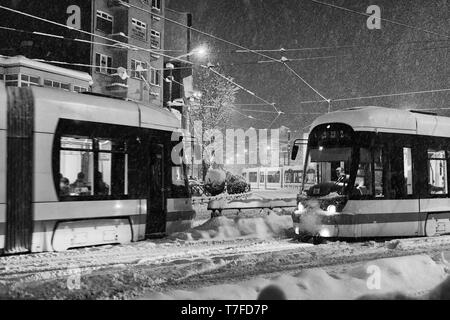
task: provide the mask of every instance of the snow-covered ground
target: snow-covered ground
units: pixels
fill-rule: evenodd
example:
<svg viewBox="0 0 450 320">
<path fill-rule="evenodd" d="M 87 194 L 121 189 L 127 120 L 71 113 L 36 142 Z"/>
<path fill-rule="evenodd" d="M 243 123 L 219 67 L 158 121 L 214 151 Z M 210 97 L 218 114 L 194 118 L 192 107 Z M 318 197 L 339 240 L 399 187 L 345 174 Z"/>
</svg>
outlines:
<svg viewBox="0 0 450 320">
<path fill-rule="evenodd" d="M 434 288 L 447 278 L 446 266 L 436 262 L 426 255 L 410 256 L 382 259 L 350 265 L 345 269 L 333 267 L 323 268 L 314 268 L 296 271 L 273 277 L 256 277 L 251 279 L 230 284 L 221 284 L 198 288 L 191 290 L 174 290 L 163 293 L 147 293 L 139 298 L 145 299 L 239 299 L 250 300 L 257 299 L 262 290 L 269 287 L 278 288 L 285 299 L 353 299 L 368 295 L 385 295 L 395 292 L 399 292 L 414 298 L 425 296 Z M 269 289 L 265 294 L 266 299 L 275 299 L 277 292 Z M 379 271 L 379 275 L 374 274 Z"/>
<path fill-rule="evenodd" d="M 396 290 L 415 295 L 423 293 L 442 281 L 446 274 L 446 265 L 441 258 L 441 252 L 450 252 L 450 237 L 398 240 L 386 242 L 347 243 L 337 242 L 316 246 L 300 243 L 275 234 L 271 237 L 265 232 L 263 239 L 248 235 L 235 238 L 205 239 L 188 241 L 176 239 L 148 241 L 125 245 L 81 249 L 64 252 L 0 257 L 0 298 L 21 298 L 82 299 L 86 298 L 105 299 L 157 299 L 161 298 L 218 299 L 255 299 L 260 291 L 266 286 L 273 283 L 282 288 L 288 299 L 318 298 L 323 299 L 338 298 L 350 299 L 366 293 L 380 293 Z M 367 285 L 369 265 L 379 266 L 381 274 L 381 291 L 369 291 Z M 376 260 L 387 257 L 406 257 L 390 260 Z M 428 255 L 405 258 L 416 253 Z M 209 225 L 222 226 L 222 224 L 209 221 Z"/>
<path fill-rule="evenodd" d="M 200 222 L 194 229 L 164 239 L 144 241 L 125 245 L 94 247 L 67 251 L 0 257 L 0 298 L 99 299 L 256 299 L 263 289 L 271 285 L 278 287 L 286 299 L 353 299 L 366 294 L 381 294 L 398 290 L 408 295 L 417 296 L 424 294 L 444 280 L 447 274 L 450 249 L 450 237 L 421 238 L 359 243 L 333 242 L 316 246 L 295 241 L 290 238 L 292 223 L 290 216 L 271 212 L 249 218 L 244 215 L 219 217 Z M 370 277 L 375 273 L 380 275 L 379 281 Z"/>
</svg>

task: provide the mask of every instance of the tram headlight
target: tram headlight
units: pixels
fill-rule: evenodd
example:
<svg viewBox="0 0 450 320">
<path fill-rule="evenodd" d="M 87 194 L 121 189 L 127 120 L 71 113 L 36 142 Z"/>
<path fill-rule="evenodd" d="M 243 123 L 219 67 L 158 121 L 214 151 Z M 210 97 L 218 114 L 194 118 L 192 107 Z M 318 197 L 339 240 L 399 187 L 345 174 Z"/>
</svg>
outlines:
<svg viewBox="0 0 450 320">
<path fill-rule="evenodd" d="M 324 228 L 325 229 L 321 229 L 319 233 L 321 237 L 327 238 L 330 237 L 330 231 L 328 229 Z"/>
<path fill-rule="evenodd" d="M 330 214 L 335 214 L 336 212 L 336 206 L 334 205 L 329 205 L 327 208 L 327 212 Z"/>
</svg>

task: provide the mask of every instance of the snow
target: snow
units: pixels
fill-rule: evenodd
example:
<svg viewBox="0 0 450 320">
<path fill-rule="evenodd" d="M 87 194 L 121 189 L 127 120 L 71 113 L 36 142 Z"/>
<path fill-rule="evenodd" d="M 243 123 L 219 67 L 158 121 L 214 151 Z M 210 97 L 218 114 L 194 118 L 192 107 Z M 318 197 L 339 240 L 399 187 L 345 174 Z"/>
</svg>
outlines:
<svg viewBox="0 0 450 320">
<path fill-rule="evenodd" d="M 264 296 L 269 299 L 278 298 L 283 295 L 288 299 L 298 300 L 313 299 L 353 299 L 370 294 L 385 295 L 394 292 L 400 292 L 411 297 L 417 297 L 425 294 L 440 284 L 447 276 L 444 266 L 435 262 L 428 255 L 416 255 L 411 256 L 381 259 L 363 263 L 338 273 L 322 268 L 305 269 L 290 275 L 286 274 L 271 278 L 260 277 L 232 284 L 223 284 L 203 287 L 192 290 L 176 290 L 165 293 L 148 294 L 143 298 L 150 299 L 224 300 L 252 300 L 257 299 L 262 290 L 268 287 L 273 288 L 265 291 Z M 371 265 L 380 269 L 380 284 L 379 289 L 368 286 L 368 280 L 371 275 L 370 270 Z"/>
<path fill-rule="evenodd" d="M 286 236 L 293 225 L 291 216 L 287 215 L 279 215 L 272 211 L 268 215 L 252 218 L 246 218 L 236 217 L 233 219 L 223 216 L 215 217 L 205 221 L 204 223 L 185 232 L 176 233 L 171 235 L 171 238 L 191 241 L 203 239 L 213 239 L 217 240 L 222 239 L 231 239 L 241 237 L 252 237 L 262 239 L 277 237 L 286 237 Z"/>
</svg>

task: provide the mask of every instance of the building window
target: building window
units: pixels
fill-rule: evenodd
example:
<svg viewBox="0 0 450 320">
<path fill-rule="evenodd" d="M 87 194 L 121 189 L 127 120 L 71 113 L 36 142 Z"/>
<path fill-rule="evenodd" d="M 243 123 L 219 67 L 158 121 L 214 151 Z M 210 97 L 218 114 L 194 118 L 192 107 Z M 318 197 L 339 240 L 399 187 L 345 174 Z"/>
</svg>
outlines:
<svg viewBox="0 0 450 320">
<path fill-rule="evenodd" d="M 28 75 L 22 74 L 21 77 L 21 87 L 35 86 L 39 86 L 40 85 L 39 80 L 40 80 L 39 77 L 30 76 Z"/>
<path fill-rule="evenodd" d="M 88 90 L 87 88 L 79 86 L 74 86 L 73 88 L 75 89 L 72 91 L 80 93 L 83 92 L 87 92 Z"/>
<path fill-rule="evenodd" d="M 45 87 L 49 87 L 66 90 L 66 91 L 70 91 L 70 84 L 66 83 L 63 83 L 56 81 L 45 79 L 44 81 L 44 85 Z"/>
<path fill-rule="evenodd" d="M 160 11 L 161 9 L 161 0 L 152 0 L 152 9 L 154 9 Z"/>
<path fill-rule="evenodd" d="M 137 67 L 141 65 L 142 69 L 147 70 L 148 68 L 148 67 L 147 63 L 132 59 L 131 62 L 131 75 L 130 75 L 132 78 L 136 78 L 141 80 L 143 77 L 146 81 L 147 79 L 147 71 L 136 71 Z"/>
<path fill-rule="evenodd" d="M 132 37 L 142 41 L 147 41 L 147 25 L 146 23 L 141 21 L 134 18 L 132 18 L 132 24 L 131 35 Z"/>
<path fill-rule="evenodd" d="M 18 74 L 8 74 L 6 75 L 5 76 L 5 85 L 7 86 L 11 86 L 18 87 L 19 85 L 19 78 Z"/>
<path fill-rule="evenodd" d="M 160 32 L 153 30 L 151 30 L 151 48 L 155 49 L 159 49 L 160 47 Z"/>
<path fill-rule="evenodd" d="M 160 75 L 159 71 L 153 68 L 150 68 L 150 83 L 153 85 L 160 86 Z"/>
<path fill-rule="evenodd" d="M 95 63 L 96 67 L 94 71 L 106 74 L 112 74 L 112 57 L 108 56 L 104 54 L 96 53 L 95 56 Z"/>
<path fill-rule="evenodd" d="M 447 168 L 447 159 L 445 150 L 428 149 L 428 159 L 427 163 L 428 167 L 428 184 L 429 194 L 434 195 L 444 195 L 448 194 Z"/>
<path fill-rule="evenodd" d="M 96 29 L 101 31 L 107 34 L 112 34 L 113 28 L 113 16 L 109 14 L 102 11 L 97 10 L 96 15 Z"/>
<path fill-rule="evenodd" d="M 0 74 L 0 81 L 3 81 L 4 79 L 4 75 L 2 74 Z"/>
</svg>

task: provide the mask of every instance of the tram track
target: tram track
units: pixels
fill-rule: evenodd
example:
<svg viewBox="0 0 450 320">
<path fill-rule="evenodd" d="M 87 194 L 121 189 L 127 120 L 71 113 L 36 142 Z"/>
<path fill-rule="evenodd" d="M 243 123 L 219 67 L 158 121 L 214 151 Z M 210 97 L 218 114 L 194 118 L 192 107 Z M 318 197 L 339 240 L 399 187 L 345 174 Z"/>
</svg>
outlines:
<svg viewBox="0 0 450 320">
<path fill-rule="evenodd" d="M 92 298 L 131 298 L 141 296 L 145 291 L 160 292 L 172 290 L 193 288 L 244 280 L 259 276 L 272 277 L 279 275 L 294 274 L 302 270 L 319 267 L 329 268 L 378 259 L 423 254 L 438 257 L 441 252 L 450 252 L 450 235 L 432 238 L 415 238 L 376 242 L 372 241 L 361 243 L 334 242 L 315 246 L 296 242 L 289 239 L 262 239 L 243 238 L 219 241 L 178 242 L 158 241 L 149 241 L 127 245 L 73 250 L 66 252 L 0 257 L 0 283 L 9 293 L 2 293 L 7 296 L 21 297 L 25 293 L 35 298 L 82 298 L 88 296 Z M 75 267 L 86 286 L 76 292 L 69 291 L 64 286 L 68 277 L 72 274 Z M 19 294 L 15 291 L 20 287 Z"/>
</svg>

